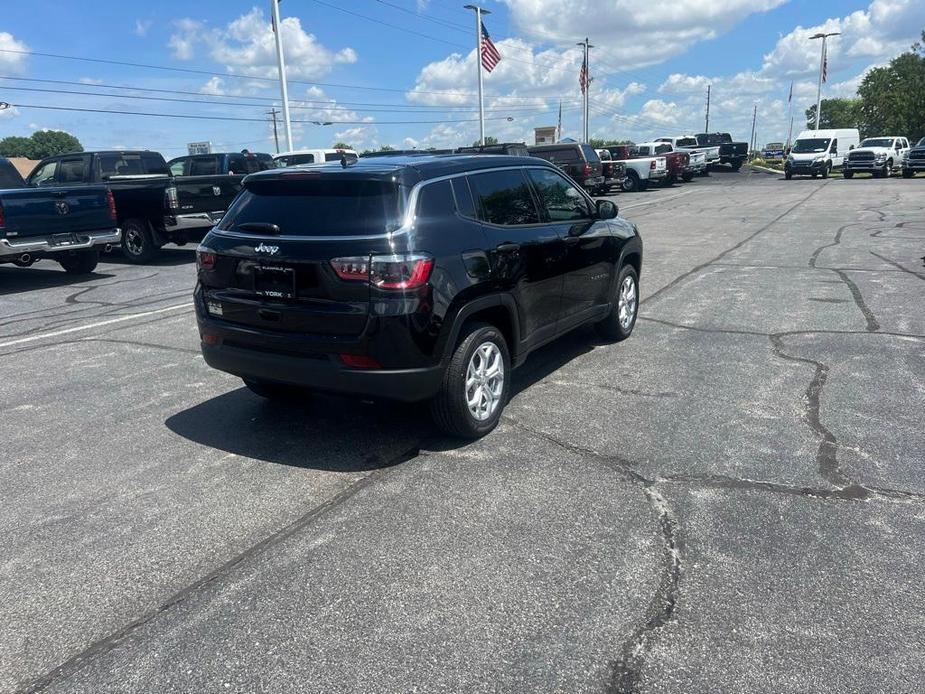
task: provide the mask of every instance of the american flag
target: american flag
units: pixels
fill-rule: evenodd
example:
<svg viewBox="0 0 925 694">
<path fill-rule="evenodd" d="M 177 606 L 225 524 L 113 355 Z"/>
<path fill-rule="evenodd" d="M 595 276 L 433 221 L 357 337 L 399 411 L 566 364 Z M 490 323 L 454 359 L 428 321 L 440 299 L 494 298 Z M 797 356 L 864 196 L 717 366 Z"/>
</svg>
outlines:
<svg viewBox="0 0 925 694">
<path fill-rule="evenodd" d="M 825 83 L 827 82 L 827 50 L 828 49 L 824 48 L 823 56 L 822 77 L 822 82 Z"/>
<path fill-rule="evenodd" d="M 579 78 L 579 82 L 581 87 L 581 93 L 583 94 L 587 91 L 590 81 L 587 67 L 587 63 L 585 59 L 583 59 Z"/>
<path fill-rule="evenodd" d="M 793 91 L 793 82 L 792 80 L 790 87 L 790 91 L 788 97 L 788 104 L 792 101 Z"/>
<path fill-rule="evenodd" d="M 480 50 L 482 66 L 489 73 L 494 69 L 501 60 L 501 55 L 492 41 L 483 22 L 481 24 L 481 33 L 482 37 Z"/>
</svg>

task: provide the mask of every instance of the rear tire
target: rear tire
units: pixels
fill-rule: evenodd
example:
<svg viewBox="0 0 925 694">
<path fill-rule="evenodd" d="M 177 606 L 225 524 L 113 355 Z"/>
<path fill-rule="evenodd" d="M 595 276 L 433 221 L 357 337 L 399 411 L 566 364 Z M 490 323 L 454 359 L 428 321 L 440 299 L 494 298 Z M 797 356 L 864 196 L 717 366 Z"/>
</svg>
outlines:
<svg viewBox="0 0 925 694">
<path fill-rule="evenodd" d="M 64 270 L 69 274 L 81 275 L 92 273 L 98 264 L 99 258 L 99 251 L 96 249 L 81 251 L 76 251 L 72 254 L 60 258 L 58 261 Z"/>
<path fill-rule="evenodd" d="M 624 192 L 635 192 L 640 190 L 639 185 L 640 183 L 637 172 L 633 171 L 628 171 L 621 187 Z"/>
<path fill-rule="evenodd" d="M 913 177 L 915 172 L 912 170 L 903 169 L 902 174 L 903 178 L 911 178 Z"/>
<path fill-rule="evenodd" d="M 487 434 L 497 426 L 504 408 L 510 396 L 511 384 L 511 363 L 506 340 L 500 330 L 493 325 L 473 322 L 465 325 L 462 334 L 444 373 L 440 389 L 430 404 L 431 415 L 437 427 L 448 435 L 464 438 L 478 438 Z"/>
<path fill-rule="evenodd" d="M 854 171 L 844 171 L 842 176 L 846 179 L 852 179 L 854 175 Z"/>
<path fill-rule="evenodd" d="M 693 172 L 684 172 L 682 175 L 682 180 L 685 182 L 690 182 L 693 178 L 694 175 Z"/>
<path fill-rule="evenodd" d="M 256 395 L 271 401 L 284 403 L 305 404 L 310 396 L 310 391 L 301 387 L 286 384 L 266 382 L 246 379 L 242 379 L 246 387 Z"/>
<path fill-rule="evenodd" d="M 154 242 L 152 233 L 146 220 L 139 218 L 131 218 L 124 221 L 122 228 L 122 235 L 121 246 L 124 257 L 133 264 L 146 264 L 154 258 L 158 250 Z"/>
<path fill-rule="evenodd" d="M 731 169 L 734 171 L 739 171 L 744 163 L 741 161 L 735 161 L 731 163 Z"/>
<path fill-rule="evenodd" d="M 610 312 L 605 318 L 595 324 L 595 328 L 600 336 L 607 340 L 616 342 L 624 340 L 629 337 L 633 330 L 638 313 L 639 301 L 639 292 L 638 275 L 632 265 L 624 265 L 619 274 Z"/>
</svg>

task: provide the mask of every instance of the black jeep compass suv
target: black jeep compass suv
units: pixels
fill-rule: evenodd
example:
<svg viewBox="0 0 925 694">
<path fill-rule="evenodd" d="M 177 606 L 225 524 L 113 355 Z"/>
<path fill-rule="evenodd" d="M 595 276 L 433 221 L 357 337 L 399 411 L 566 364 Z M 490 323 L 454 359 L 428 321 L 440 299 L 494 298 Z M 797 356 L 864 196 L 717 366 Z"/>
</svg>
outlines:
<svg viewBox="0 0 925 694">
<path fill-rule="evenodd" d="M 350 165 L 330 164 L 272 170 L 250 175 L 222 220 L 206 237 L 197 251 L 198 279 L 195 302 L 204 358 L 212 367 L 240 376 L 252 391 L 267 398 L 298 398 L 308 390 L 408 401 L 430 400 L 434 420 L 445 432 L 464 437 L 482 436 L 494 428 L 510 395 L 512 368 L 522 363 L 531 350 L 582 324 L 594 323 L 603 337 L 620 341 L 631 334 L 637 313 L 643 243 L 634 225 L 620 218 L 612 201 L 593 201 L 554 165 L 533 157 L 444 155 L 362 159 Z"/>
</svg>

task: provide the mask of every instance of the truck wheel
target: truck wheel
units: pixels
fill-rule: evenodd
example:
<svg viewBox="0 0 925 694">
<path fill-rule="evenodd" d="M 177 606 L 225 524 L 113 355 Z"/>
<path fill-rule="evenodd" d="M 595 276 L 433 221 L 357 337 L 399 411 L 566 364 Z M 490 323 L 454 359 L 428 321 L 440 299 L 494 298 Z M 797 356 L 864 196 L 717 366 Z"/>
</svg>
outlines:
<svg viewBox="0 0 925 694">
<path fill-rule="evenodd" d="M 612 308 L 606 318 L 595 324 L 595 329 L 602 338 L 612 341 L 621 341 L 629 337 L 632 332 L 637 317 L 639 300 L 638 276 L 634 268 L 630 265 L 625 265 L 620 271 L 616 288 L 616 295 L 612 301 Z"/>
<path fill-rule="evenodd" d="M 665 177 L 661 183 L 662 187 L 668 187 L 674 185 L 677 181 L 677 176 L 674 174 L 670 174 Z"/>
<path fill-rule="evenodd" d="M 892 176 L 893 164 L 893 160 L 889 159 L 886 163 L 883 170 L 882 176 L 886 178 Z"/>
<path fill-rule="evenodd" d="M 684 172 L 682 175 L 682 180 L 685 182 L 690 182 L 693 178 L 694 175 L 693 172 Z"/>
<path fill-rule="evenodd" d="M 638 191 L 643 192 L 647 190 L 649 186 L 650 182 L 649 180 L 640 180 L 638 183 Z"/>
<path fill-rule="evenodd" d="M 507 343 L 502 333 L 495 326 L 483 323 L 470 323 L 465 326 L 460 340 L 444 373 L 440 390 L 430 403 L 431 415 L 436 425 L 446 434 L 466 438 L 478 438 L 490 432 L 497 424 L 510 395 L 511 385 L 511 365 Z"/>
<path fill-rule="evenodd" d="M 122 225 L 122 232 L 121 247 L 124 255 L 129 262 L 136 264 L 145 264 L 154 258 L 158 250 L 155 244 L 150 230 L 146 221 L 139 218 L 132 218 L 124 221 Z"/>
<path fill-rule="evenodd" d="M 700 173 L 701 177 L 706 177 L 710 175 L 709 168 L 710 167 L 705 167 Z"/>
<path fill-rule="evenodd" d="M 791 180 L 792 178 L 792 173 L 789 171 L 785 171 L 785 179 L 787 180 Z"/>
<path fill-rule="evenodd" d="M 913 170 L 909 169 L 903 169 L 902 174 L 903 178 L 911 178 L 913 177 L 915 172 Z"/>
<path fill-rule="evenodd" d="M 854 175 L 854 173 L 855 172 L 847 170 L 843 172 L 843 177 L 846 179 L 852 179 Z"/>
<path fill-rule="evenodd" d="M 92 273 L 99 261 L 99 251 L 96 249 L 81 251 L 77 251 L 57 259 L 64 270 L 69 274 L 79 275 Z"/>
<path fill-rule="evenodd" d="M 253 393 L 263 398 L 273 401 L 287 403 L 297 403 L 302 404 L 306 403 L 310 395 L 310 391 L 306 389 L 291 385 L 285 384 L 243 379 L 245 386 Z"/>
<path fill-rule="evenodd" d="M 738 160 L 731 163 L 731 167 L 733 171 L 739 171 L 743 165 L 743 161 Z"/>
<path fill-rule="evenodd" d="M 828 178 L 830 173 L 831 167 L 832 166 L 828 163 L 827 162 L 821 173 L 821 177 L 824 179 Z"/>
<path fill-rule="evenodd" d="M 624 192 L 638 192 L 640 183 L 637 172 L 631 170 L 627 172 L 626 176 L 621 187 Z"/>
</svg>

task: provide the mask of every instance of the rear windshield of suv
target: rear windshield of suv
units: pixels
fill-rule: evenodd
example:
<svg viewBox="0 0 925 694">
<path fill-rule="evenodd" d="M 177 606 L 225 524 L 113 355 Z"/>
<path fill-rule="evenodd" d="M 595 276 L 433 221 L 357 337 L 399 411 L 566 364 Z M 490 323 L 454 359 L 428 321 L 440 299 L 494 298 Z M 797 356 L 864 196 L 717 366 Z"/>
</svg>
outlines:
<svg viewBox="0 0 925 694">
<path fill-rule="evenodd" d="M 402 198 L 398 184 L 389 181 L 354 179 L 310 179 L 289 180 L 273 178 L 249 182 L 228 210 L 218 228 L 225 230 L 233 230 L 243 223 L 264 223 L 278 225 L 281 235 L 294 236 L 352 236 L 381 234 L 398 228 L 401 224 Z"/>
</svg>

